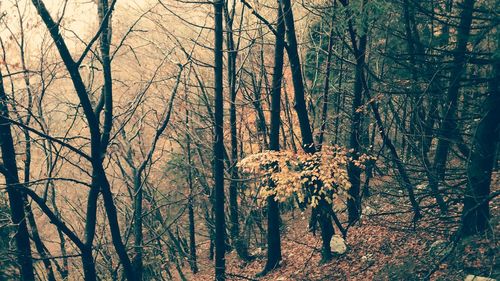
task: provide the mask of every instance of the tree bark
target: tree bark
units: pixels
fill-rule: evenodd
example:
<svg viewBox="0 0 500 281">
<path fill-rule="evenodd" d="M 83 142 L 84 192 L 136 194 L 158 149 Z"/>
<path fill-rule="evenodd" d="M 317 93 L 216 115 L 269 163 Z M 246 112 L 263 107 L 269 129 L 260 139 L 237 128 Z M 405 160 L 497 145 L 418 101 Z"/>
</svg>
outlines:
<svg viewBox="0 0 500 281">
<path fill-rule="evenodd" d="M 417 124 L 422 124 L 422 137 L 420 143 L 417 138 L 414 138 L 417 143 L 413 145 L 418 148 L 413 150 L 414 156 L 422 156 L 426 174 L 429 182 L 429 186 L 434 196 L 442 214 L 446 214 L 448 210 L 446 203 L 439 191 L 436 176 L 432 171 L 428 155 L 432 141 L 432 133 L 436 116 L 437 107 L 436 102 L 436 97 L 430 96 L 428 115 L 426 119 L 423 108 L 423 97 L 412 97 L 412 104 L 414 108 L 412 111 L 410 123 L 410 135 L 416 134 L 411 129 L 418 127 Z M 430 80 L 429 88 L 431 93 L 439 92 L 437 89 L 438 78 L 433 78 L 435 73 L 431 71 L 429 66 L 425 64 L 421 65 L 422 59 L 416 59 L 420 56 L 424 56 L 425 52 L 419 38 L 420 37 L 416 28 L 415 23 L 413 4 L 407 0 L 403 0 L 403 14 L 406 37 L 406 43 L 409 56 L 410 70 L 414 82 L 417 83 L 419 79 L 419 69 L 425 69 L 424 74 L 426 79 Z M 417 91 L 417 87 L 412 87 L 412 91 Z"/>
<path fill-rule="evenodd" d="M 499 87 L 500 73 L 500 64 L 498 56 L 492 70 L 495 75 L 491 78 L 489 88 L 489 94 L 486 100 L 483 104 L 483 116 L 478 125 L 473 138 L 473 145 L 468 166 L 468 183 L 466 189 L 464 200 L 464 205 L 462 215 L 462 234 L 465 236 L 483 233 L 489 228 L 489 221 L 490 215 L 488 198 L 490 194 L 491 176 L 494 165 L 496 149 L 500 133 L 500 114 L 496 111 L 500 105 L 500 91 Z"/>
<path fill-rule="evenodd" d="M 197 261 L 196 246 L 195 219 L 194 221 L 194 201 L 193 197 L 194 195 L 194 191 L 192 171 L 192 167 L 191 146 L 190 125 L 189 121 L 190 117 L 188 108 L 186 111 L 186 130 L 187 128 L 186 137 L 186 142 L 187 166 L 188 174 L 187 181 L 189 189 L 188 206 L 189 235 L 189 262 L 191 269 L 193 273 L 197 273 L 198 271 Z"/>
<path fill-rule="evenodd" d="M 275 151 L 280 151 L 280 145 L 279 137 L 281 121 L 280 115 L 281 113 L 281 90 L 283 74 L 284 45 L 285 29 L 285 24 L 283 20 L 283 12 L 281 2 L 278 2 L 277 32 L 275 38 L 274 70 L 272 79 L 271 106 L 270 137 L 270 150 Z M 281 254 L 280 229 L 280 220 L 279 205 L 274 196 L 269 196 L 267 199 L 268 208 L 267 213 L 267 223 L 268 227 L 267 236 L 267 260 L 264 268 L 260 275 L 263 275 L 279 266 L 279 263 L 282 258 Z"/>
<path fill-rule="evenodd" d="M 227 33 L 226 40 L 226 44 L 228 52 L 227 61 L 227 69 L 230 98 L 230 124 L 231 146 L 231 163 L 230 170 L 231 178 L 229 190 L 230 229 L 231 238 L 237 253 L 240 258 L 245 261 L 249 261 L 251 259 L 245 241 L 240 235 L 240 230 L 238 204 L 238 187 L 239 175 L 237 166 L 238 158 L 238 148 L 236 110 L 236 97 L 237 93 L 236 84 L 237 75 L 236 70 L 236 62 L 238 51 L 235 45 L 233 33 L 234 5 L 233 8 L 233 14 L 230 14 L 227 2 L 224 7 L 224 11 Z"/>
<path fill-rule="evenodd" d="M 323 93 L 322 110 L 321 119 L 321 123 L 320 132 L 318 140 L 318 150 L 321 150 L 324 140 L 324 136 L 326 129 L 327 125 L 328 109 L 330 85 L 330 77 L 332 61 L 332 56 L 334 40 L 334 30 L 333 26 L 334 20 L 332 17 L 332 25 L 330 30 L 328 47 L 327 56 L 324 86 Z"/>
<path fill-rule="evenodd" d="M 453 53 L 454 57 L 450 78 L 450 84 L 448 90 L 446 99 L 445 114 L 439 130 L 439 138 L 435 154 L 433 170 L 435 180 L 434 184 L 438 186 L 433 186 L 431 190 L 438 190 L 440 183 L 444 181 L 447 161 L 450 147 L 452 143 L 456 138 L 457 127 L 456 116 L 457 112 L 461 77 L 465 71 L 467 46 L 471 29 L 473 9 L 475 0 L 464 0 L 457 33 L 457 45 Z"/>
<path fill-rule="evenodd" d="M 215 279 L 218 281 L 226 280 L 225 267 L 225 234 L 226 230 L 225 226 L 224 195 L 224 154 L 223 111 L 223 41 L 223 14 L 224 0 L 218 0 L 214 2 L 215 22 L 215 38 L 214 55 L 215 61 L 214 74 L 215 82 L 214 137 L 214 163 L 215 207 Z"/>
<path fill-rule="evenodd" d="M 34 216 L 32 212 L 31 206 L 26 205 L 26 214 L 30 227 L 32 235 L 32 239 L 38 252 L 43 260 L 42 261 L 46 270 L 47 276 L 48 281 L 56 281 L 54 271 L 51 262 L 51 260 L 47 258 L 50 256 L 50 252 L 46 249 L 44 244 L 40 236 L 36 222 Z M 26 196 L 23 197 L 27 203 Z"/>
<path fill-rule="evenodd" d="M 356 61 L 355 68 L 355 79 L 353 92 L 354 96 L 351 108 L 351 130 L 349 140 L 349 147 L 352 151 L 353 160 L 356 160 L 359 156 L 361 145 L 360 146 L 361 114 L 360 107 L 361 107 L 365 89 L 364 85 L 365 81 L 364 73 L 367 41 L 366 26 L 363 26 L 362 35 L 359 36 L 359 43 L 357 37 L 357 33 L 354 26 L 352 18 L 352 13 L 348 10 L 345 11 L 348 18 L 348 29 L 354 56 Z M 351 186 L 349 193 L 350 197 L 347 202 L 349 223 L 352 224 L 358 220 L 360 216 L 360 208 L 361 204 L 360 199 L 360 180 L 361 170 L 352 161 L 348 165 L 348 173 Z M 340 0 L 341 4 L 348 9 L 349 2 L 345 0 Z M 363 1 L 362 8 L 363 9 L 367 1 Z"/>
<path fill-rule="evenodd" d="M 143 186 L 141 175 L 136 169 L 133 169 L 134 189 L 134 210 L 133 221 L 134 225 L 133 229 L 134 235 L 134 254 L 133 258 L 132 263 L 136 276 L 138 280 L 142 280 L 143 266 L 143 193 L 144 195 Z"/>
<path fill-rule="evenodd" d="M 295 101 L 294 108 L 298 117 L 301 134 L 303 150 L 308 153 L 316 153 L 316 148 L 314 143 L 308 114 L 305 99 L 305 92 L 302 73 L 295 28 L 293 13 L 290 0 L 282 0 L 284 20 L 286 25 L 286 35 L 288 42 L 288 46 L 287 50 L 295 93 L 294 94 Z"/>
<path fill-rule="evenodd" d="M 363 93 L 363 81 L 365 57 L 366 41 L 366 34 L 360 37 L 359 52 L 355 54 L 356 58 L 355 74 L 354 95 L 351 110 L 351 131 L 349 141 L 349 147 L 352 151 L 352 155 L 354 160 L 358 159 L 361 147 L 360 142 L 361 118 L 361 113 L 360 108 L 362 103 Z M 351 224 L 355 223 L 360 218 L 360 208 L 361 204 L 360 199 L 360 180 L 361 170 L 352 161 L 348 165 L 348 170 L 349 180 L 351 184 L 351 188 L 349 190 L 350 197 L 347 202 L 349 222 Z"/>
<path fill-rule="evenodd" d="M 64 39 L 60 33 L 58 24 L 52 18 L 42 0 L 32 0 L 32 2 L 45 25 L 48 29 L 69 74 L 78 97 L 88 124 L 90 135 L 92 172 L 92 187 L 89 197 L 89 205 L 88 210 L 95 212 L 95 204 L 100 191 L 102 193 L 104 201 L 104 205 L 108 220 L 113 244 L 124 269 L 125 275 L 128 280 L 137 280 L 134 271 L 133 267 L 122 240 L 118 221 L 117 212 L 110 186 L 103 164 L 104 156 L 108 141 L 106 136 L 102 137 L 99 126 L 99 120 L 94 111 L 87 92 L 86 87 L 79 71 L 79 66 L 85 54 L 85 51 L 80 60 L 74 61 L 69 51 Z M 108 98 L 108 110 L 105 114 L 105 125 L 112 119 L 111 112 L 111 98 Z M 108 19 L 113 7 L 109 7 L 105 17 Z M 110 129 L 109 124 L 104 126 L 104 135 Z M 107 24 L 103 24 L 100 33 L 107 29 Z M 95 226 L 90 226 L 89 230 L 95 230 Z M 87 247 L 91 247 L 90 243 L 86 243 Z M 89 214 L 93 216 L 95 220 L 95 214 Z M 93 238 L 94 234 L 89 235 Z M 90 199 L 94 199 L 91 203 Z"/>
<path fill-rule="evenodd" d="M 35 279 L 34 274 L 30 242 L 25 213 L 25 205 L 26 203 L 25 196 L 19 191 L 20 185 L 15 154 L 15 149 L 9 120 L 9 113 L 6 94 L 3 84 L 3 76 L 0 71 L 0 145 L 3 164 L 2 170 L 4 174 L 6 185 L 6 189 L 9 199 L 12 222 L 16 227 L 15 235 L 16 247 L 17 248 L 16 255 L 20 268 L 20 275 L 21 279 L 26 281 Z"/>
<path fill-rule="evenodd" d="M 297 114 L 299 121 L 299 125 L 301 133 L 302 143 L 302 147 L 305 152 L 313 154 L 317 152 L 317 149 L 314 143 L 312 132 L 305 101 L 305 92 L 302 73 L 294 22 L 293 13 L 290 0 L 282 0 L 284 20 L 286 27 L 286 32 L 288 43 L 287 51 L 290 65 L 295 93 L 294 92 L 295 102 L 294 108 Z M 317 216 L 313 215 L 310 221 L 314 227 L 316 226 L 316 222 L 319 222 L 322 232 L 323 246 L 327 245 L 328 248 L 332 236 L 334 232 L 333 226 L 328 208 L 332 208 L 330 204 L 325 204 L 320 202 L 320 206 L 318 208 Z M 323 248 L 323 261 L 329 260 L 331 256 L 329 249 Z M 312 213 L 317 213 L 314 209 Z M 324 200 L 322 197 L 320 201 Z"/>
</svg>

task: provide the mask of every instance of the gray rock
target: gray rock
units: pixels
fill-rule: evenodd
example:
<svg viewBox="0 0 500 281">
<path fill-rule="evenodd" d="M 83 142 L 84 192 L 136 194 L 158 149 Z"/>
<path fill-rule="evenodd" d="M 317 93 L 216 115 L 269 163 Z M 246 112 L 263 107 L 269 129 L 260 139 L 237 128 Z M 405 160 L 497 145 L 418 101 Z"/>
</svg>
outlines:
<svg viewBox="0 0 500 281">
<path fill-rule="evenodd" d="M 492 278 L 478 276 L 472 275 L 467 275 L 465 279 L 463 280 L 466 281 L 496 281 L 496 279 L 492 279 Z"/>
<path fill-rule="evenodd" d="M 369 206 L 367 206 L 363 209 L 362 214 L 368 216 L 378 213 L 377 212 L 377 210 Z"/>
<path fill-rule="evenodd" d="M 344 239 L 339 235 L 334 235 L 331 240 L 330 243 L 330 245 L 332 252 L 339 254 L 344 254 L 347 250 L 347 246 Z"/>
</svg>

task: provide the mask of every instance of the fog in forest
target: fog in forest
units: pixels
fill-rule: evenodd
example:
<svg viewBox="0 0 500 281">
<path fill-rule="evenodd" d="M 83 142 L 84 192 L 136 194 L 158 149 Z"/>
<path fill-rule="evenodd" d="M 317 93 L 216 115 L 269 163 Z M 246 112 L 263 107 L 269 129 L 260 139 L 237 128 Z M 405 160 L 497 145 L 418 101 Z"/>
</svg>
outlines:
<svg viewBox="0 0 500 281">
<path fill-rule="evenodd" d="M 332 0 L 328 1 L 254 0 L 1 0 L 0 13 L 0 280 L 378 280 L 464 280 L 493 281 L 499 279 L 497 252 L 499 221 L 500 107 L 499 2 L 492 0 Z"/>
</svg>

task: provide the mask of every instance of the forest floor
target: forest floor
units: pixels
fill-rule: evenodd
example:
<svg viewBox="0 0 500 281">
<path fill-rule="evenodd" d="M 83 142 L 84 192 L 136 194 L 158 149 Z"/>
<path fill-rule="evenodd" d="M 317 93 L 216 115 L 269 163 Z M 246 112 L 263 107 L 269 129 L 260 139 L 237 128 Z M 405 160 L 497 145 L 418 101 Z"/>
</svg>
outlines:
<svg viewBox="0 0 500 281">
<path fill-rule="evenodd" d="M 255 260 L 248 263 L 241 262 L 234 251 L 227 254 L 226 259 L 228 280 L 295 280 L 300 281 L 323 280 L 463 280 L 469 274 L 500 279 L 500 265 L 497 259 L 497 241 L 495 235 L 488 235 L 458 240 L 454 238 L 460 216 L 458 210 L 451 210 L 450 219 L 439 219 L 439 215 L 423 208 L 425 215 L 415 226 L 411 221 L 411 212 L 401 213 L 401 204 L 409 204 L 403 199 L 389 202 L 386 196 L 379 195 L 366 199 L 365 212 L 367 204 L 372 208 L 370 215 L 364 215 L 359 223 L 348 230 L 347 243 L 347 252 L 341 255 L 337 255 L 328 263 L 320 264 L 320 250 L 321 246 L 320 233 L 314 235 L 307 229 L 309 213 L 296 213 L 293 217 L 289 214 L 283 214 L 282 249 L 282 262 L 279 268 L 260 278 L 255 277 L 264 267 L 266 250 L 257 251 Z M 213 280 L 213 263 L 207 259 L 208 249 L 202 247 L 199 253 L 199 273 L 186 276 L 188 280 Z M 498 198 L 491 203 L 494 233 L 498 233 L 499 227 L 498 220 L 500 209 Z M 430 206 L 434 201 L 422 202 L 422 206 Z"/>
</svg>

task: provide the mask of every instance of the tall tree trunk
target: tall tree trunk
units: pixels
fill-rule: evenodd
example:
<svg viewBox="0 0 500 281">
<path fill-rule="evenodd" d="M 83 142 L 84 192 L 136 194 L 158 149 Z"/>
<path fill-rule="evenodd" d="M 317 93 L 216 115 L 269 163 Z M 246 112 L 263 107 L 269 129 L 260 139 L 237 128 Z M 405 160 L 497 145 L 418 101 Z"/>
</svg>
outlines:
<svg viewBox="0 0 500 281">
<path fill-rule="evenodd" d="M 328 101 L 330 86 L 330 77 L 332 61 L 332 56 L 334 40 L 334 19 L 332 16 L 329 38 L 327 56 L 323 95 L 320 134 L 318 140 L 318 151 L 321 151 L 323 144 L 327 124 L 328 108 Z M 327 214 L 319 214 L 322 239 L 322 261 L 325 262 L 332 258 L 330 243 L 331 238 L 334 234 L 334 230 L 333 225 L 330 219 L 329 220 Z M 318 210 L 325 212 L 329 209 L 333 214 L 333 211 L 329 205 L 325 200 L 320 200 Z"/>
<path fill-rule="evenodd" d="M 189 189 L 188 206 L 189 233 L 189 262 L 191 269 L 194 274 L 198 272 L 197 262 L 196 247 L 196 240 L 194 214 L 194 198 L 193 200 L 194 194 L 193 178 L 192 171 L 191 142 L 190 128 L 189 117 L 190 119 L 189 111 L 186 106 L 186 134 L 187 166 L 188 164 L 187 171 L 188 174 L 187 181 Z"/>
<path fill-rule="evenodd" d="M 362 192 L 363 197 L 368 197 L 371 195 L 370 190 L 370 180 L 372 179 L 375 166 L 375 160 L 370 159 L 366 164 L 365 173 L 365 180 Z M 369 144 L 370 150 L 368 154 L 373 155 L 375 144 L 376 127 L 374 124 L 370 135 L 370 146 Z"/>
<path fill-rule="evenodd" d="M 97 280 L 97 274 L 96 272 L 94 258 L 92 253 L 92 249 L 88 247 L 86 247 L 86 248 L 82 250 L 81 255 L 82 263 L 84 274 L 84 278 L 86 281 L 89 280 Z"/>
<path fill-rule="evenodd" d="M 389 137 L 381 118 L 376 101 L 373 101 L 369 103 L 376 121 L 376 123 L 379 128 L 379 132 L 384 143 L 389 150 L 392 159 L 399 173 L 405 189 L 407 190 L 409 198 L 414 214 L 413 221 L 417 221 L 421 217 L 420 208 L 414 194 L 414 190 L 408 175 L 393 143 Z M 348 23 L 350 38 L 354 53 L 356 56 L 357 62 L 356 60 L 357 66 L 360 62 L 365 68 L 364 55 L 360 56 L 366 52 L 361 48 L 366 48 L 366 37 L 361 35 L 360 40 L 360 44 L 358 48 L 356 31 L 353 22 L 349 18 Z M 364 71 L 360 71 L 361 84 L 364 89 L 364 93 L 368 101 L 372 99 L 369 90 L 367 82 L 364 76 Z M 348 0 L 339 0 L 345 8 L 348 4 Z M 363 61 L 357 61 L 362 57 L 363 57 Z M 347 16 L 351 16 L 349 12 Z"/>
<path fill-rule="evenodd" d="M 345 99 L 345 95 L 342 95 L 342 81 L 344 73 L 343 69 L 343 65 L 344 61 L 343 62 L 344 50 L 345 46 L 342 43 L 341 50 L 341 55 L 339 59 L 340 63 L 339 75 L 338 84 L 338 91 L 336 96 L 335 107 L 335 122 L 334 129 L 335 127 L 334 139 L 334 143 L 337 144 L 339 143 L 339 129 L 341 125 L 340 114 L 341 116 L 341 110 L 343 107 L 343 102 L 341 103 L 342 100 Z"/>
<path fill-rule="evenodd" d="M 92 188 L 88 198 L 96 199 L 101 191 L 104 201 L 104 206 L 107 216 L 113 244 L 124 270 L 127 280 L 137 280 L 134 271 L 133 267 L 122 240 L 118 220 L 117 212 L 110 186 L 103 164 L 104 156 L 109 140 L 108 134 L 110 134 L 112 118 L 112 106 L 111 91 L 105 90 L 105 108 L 103 133 L 101 134 L 98 116 L 94 112 L 85 84 L 79 71 L 79 67 L 83 58 L 86 53 L 82 54 L 81 59 L 74 61 L 62 35 L 61 35 L 58 24 L 54 21 L 42 0 L 31 0 L 34 6 L 49 31 L 51 36 L 54 41 L 63 62 L 70 76 L 88 125 L 90 137 L 92 172 Z M 106 7 L 106 19 L 102 20 L 104 27 L 101 32 L 109 29 L 106 22 L 111 14 L 112 7 Z M 95 211 L 95 201 L 89 201 L 93 206 L 87 210 Z M 89 260 L 90 253 L 86 253 L 87 258 L 84 260 Z M 109 76 L 104 82 L 108 81 L 108 88 L 110 80 Z M 94 230 L 95 226 L 88 229 Z"/>
<path fill-rule="evenodd" d="M 105 153 L 107 147 L 110 139 L 113 117 L 113 103 L 112 84 L 113 86 L 110 54 L 111 34 L 112 34 L 111 27 L 111 16 L 107 16 L 110 7 L 109 6 L 108 0 L 99 0 L 98 5 L 98 11 L 99 21 L 101 25 L 105 26 L 100 35 L 100 49 L 103 71 L 103 82 L 102 93 L 104 100 L 104 115 L 103 130 L 101 138 L 101 147 L 102 153 Z"/>
<path fill-rule="evenodd" d="M 290 136 L 290 141 L 291 147 L 294 153 L 297 153 L 297 147 L 295 141 L 295 134 L 290 106 L 290 102 L 286 88 L 283 88 L 284 96 L 284 111 L 286 116 L 289 129 L 288 131 Z M 285 134 L 282 136 L 285 137 Z"/>
<path fill-rule="evenodd" d="M 223 14 L 224 0 L 218 0 L 214 2 L 215 22 L 215 38 L 214 55 L 215 61 L 214 74 L 215 84 L 214 135 L 214 162 L 215 206 L 215 279 L 218 281 L 226 280 L 225 267 L 225 233 L 224 190 L 224 154 L 223 113 L 223 43 Z"/>
<path fill-rule="evenodd" d="M 467 45 L 469 38 L 471 28 L 473 9 L 475 0 L 464 0 L 457 33 L 457 45 L 453 53 L 453 61 L 450 79 L 450 84 L 448 90 L 446 99 L 445 114 L 439 130 L 439 138 L 435 154 L 433 170 L 436 186 L 430 187 L 434 190 L 438 190 L 439 183 L 444 181 L 447 161 L 450 147 L 452 143 L 456 138 L 458 128 L 457 127 L 456 116 L 458 105 L 461 76 L 465 72 L 466 64 L 466 59 Z"/>
<path fill-rule="evenodd" d="M 334 40 L 334 30 L 335 30 L 333 26 L 334 22 L 334 18 L 332 18 L 332 25 L 330 28 L 329 41 L 328 46 L 326 66 L 324 86 L 323 93 L 322 109 L 321 118 L 321 123 L 320 132 L 318 140 L 318 150 L 321 150 L 324 140 L 324 135 L 326 130 L 327 124 L 328 109 L 330 85 L 330 77 L 332 61 L 332 56 Z"/>
<path fill-rule="evenodd" d="M 359 38 L 359 42 L 358 44 L 357 33 L 352 20 L 352 13 L 348 10 L 345 11 L 348 18 L 348 29 L 352 47 L 356 62 L 355 67 L 355 79 L 353 93 L 354 95 L 351 108 L 351 131 L 349 139 L 349 147 L 352 151 L 353 159 L 357 159 L 359 156 L 361 145 L 360 147 L 361 125 L 361 111 L 359 110 L 361 106 L 363 98 L 364 86 L 364 72 L 366 53 L 367 37 L 366 33 L 367 29 L 364 22 L 362 33 Z M 348 173 L 351 186 L 349 193 L 350 197 L 347 202 L 349 222 L 351 224 L 355 223 L 360 218 L 360 208 L 361 204 L 360 199 L 360 178 L 361 170 L 352 161 L 348 165 Z M 341 4 L 345 7 L 349 9 L 347 0 L 340 0 Z M 363 1 L 362 8 L 363 9 L 367 1 Z"/>
<path fill-rule="evenodd" d="M 353 90 L 354 95 L 351 110 L 351 131 L 349 141 L 349 147 L 352 151 L 353 159 L 357 159 L 359 155 L 361 147 L 360 145 L 361 117 L 362 111 L 359 110 L 361 106 L 363 97 L 363 81 L 365 57 L 366 41 L 366 35 L 364 35 L 360 38 L 359 51 L 356 55 L 355 77 L 354 92 Z M 347 202 L 349 222 L 351 225 L 359 219 L 361 202 L 360 201 L 360 178 L 361 172 L 360 168 L 355 165 L 353 161 L 348 164 L 348 173 L 351 186 L 349 193 L 350 197 Z"/>
<path fill-rule="evenodd" d="M 7 99 L 3 84 L 3 76 L 0 71 L 0 142 L 1 154 L 4 166 L 0 166 L 5 178 L 6 190 L 8 195 L 11 214 L 13 224 L 16 226 L 15 237 L 17 251 L 16 252 L 17 260 L 20 267 L 20 276 L 22 280 L 35 280 L 34 274 L 29 235 L 26 221 L 25 210 L 25 206 L 26 202 L 25 197 L 18 189 L 20 185 L 15 154 L 15 149 L 9 121 L 9 115 Z"/>
<path fill-rule="evenodd" d="M 82 263 L 84 272 L 85 280 L 97 280 L 95 265 L 92 252 L 93 242 L 95 237 L 95 233 L 97 208 L 97 202 L 99 195 L 99 188 L 96 183 L 96 176 L 94 175 L 92 179 L 92 185 L 87 201 L 86 217 L 85 234 L 85 250 L 82 250 Z"/>
<path fill-rule="evenodd" d="M 429 116 L 425 118 L 423 107 L 423 97 L 416 97 L 414 93 L 412 98 L 414 110 L 412 110 L 410 124 L 410 137 L 416 133 L 411 129 L 419 126 L 415 124 L 422 124 L 423 129 L 421 141 L 413 145 L 417 148 L 412 151 L 417 157 L 422 156 L 429 184 L 438 205 L 442 214 L 447 214 L 447 206 L 443 198 L 438 189 L 437 179 L 430 169 L 430 162 L 427 155 L 429 151 L 432 140 L 432 132 L 434 124 L 436 109 L 436 98 L 431 95 L 429 105 Z M 431 72 L 429 66 L 420 64 L 421 59 L 417 60 L 417 53 L 421 57 L 425 53 L 419 38 L 418 32 L 414 24 L 415 20 L 413 5 L 407 0 L 403 0 L 403 12 L 405 28 L 407 49 L 409 54 L 409 60 L 412 78 L 418 84 L 419 72 L 420 67 L 426 69 L 425 74 L 427 79 L 431 80 L 429 87 L 431 88 L 431 93 L 435 92 L 437 87 L 436 83 L 437 78 L 433 79 L 434 71 L 429 76 L 426 72 Z M 417 87 L 412 87 L 412 91 L 417 91 Z"/>
<path fill-rule="evenodd" d="M 294 108 L 298 117 L 301 134 L 303 150 L 308 153 L 312 153 L 316 152 L 316 148 L 314 144 L 310 123 L 305 100 L 305 92 L 299 54 L 295 28 L 294 18 L 290 0 L 282 0 L 284 20 L 286 25 L 286 35 L 288 43 L 288 47 L 287 50 L 295 93 L 294 94 Z"/>
<path fill-rule="evenodd" d="M 128 280 L 138 280 L 135 274 L 133 266 L 128 255 L 124 244 L 121 238 L 121 232 L 120 227 L 118 221 L 118 216 L 117 211 L 112 194 L 110 185 L 105 173 L 102 163 L 97 164 L 97 171 L 99 186 L 101 186 L 105 210 L 108 218 L 109 227 L 111 234 L 112 242 L 118 256 L 123 266 L 125 275 Z"/>
<path fill-rule="evenodd" d="M 261 95 L 262 95 L 261 91 L 262 87 L 257 82 L 253 74 L 252 76 L 252 80 L 253 98 L 252 103 L 254 107 L 257 114 L 257 129 L 262 139 L 263 143 L 260 150 L 265 150 L 269 148 L 268 139 L 268 129 L 266 123 L 265 116 L 262 105 L 261 100 Z"/>
<path fill-rule="evenodd" d="M 28 220 L 29 226 L 34 244 L 37 251 L 40 255 L 49 281 L 55 281 L 54 271 L 51 264 L 51 260 L 47 258 L 50 254 L 48 254 L 44 244 L 40 236 L 34 215 L 31 206 L 28 202 L 26 195 L 22 195 L 25 202 L 25 213 Z M 28 105 L 27 110 L 32 113 L 33 109 L 33 99 L 30 82 L 29 72 L 26 65 L 24 43 L 24 32 L 21 22 L 21 44 L 20 42 L 21 63 L 23 71 L 23 76 L 28 97 Z M 23 131 L 25 143 L 24 175 L 23 184 L 27 187 L 30 181 L 31 167 L 31 140 L 28 129 L 24 129 Z M 24 122 L 26 126 L 30 125 L 31 118 L 32 114 L 28 114 Z"/>
<path fill-rule="evenodd" d="M 285 21 L 288 44 L 287 50 L 295 93 L 295 103 L 294 107 L 298 117 L 301 134 L 303 150 L 307 153 L 316 153 L 317 150 L 313 140 L 313 137 L 305 101 L 305 93 L 297 41 L 293 13 L 290 0 L 282 0 L 284 20 Z M 312 210 L 313 214 L 310 221 L 314 229 L 316 222 L 319 222 L 322 233 L 323 246 L 322 253 L 323 262 L 331 258 L 331 254 L 329 245 L 334 232 L 332 221 L 330 214 L 331 205 L 321 201 L 318 206 L 318 210 Z M 325 200 L 321 197 L 320 201 Z"/>
<path fill-rule="evenodd" d="M 279 136 L 281 121 L 280 115 L 281 113 L 281 91 L 283 72 L 285 25 L 283 18 L 283 10 L 280 1 L 278 1 L 277 31 L 276 36 L 274 60 L 274 68 L 272 80 L 271 105 L 270 138 L 270 150 L 275 151 L 280 151 L 280 146 Z M 281 252 L 280 225 L 280 220 L 279 205 L 274 196 L 269 196 L 267 199 L 268 208 L 267 213 L 267 223 L 268 227 L 267 234 L 267 260 L 264 268 L 260 275 L 263 275 L 277 267 L 282 258 Z"/>
<path fill-rule="evenodd" d="M 489 203 L 490 190 L 492 170 L 494 166 L 496 150 L 500 133 L 500 114 L 496 111 L 500 105 L 500 91 L 499 87 L 500 73 L 500 61 L 497 56 L 493 69 L 494 76 L 490 79 L 489 94 L 486 100 L 483 104 L 483 116 L 478 125 L 473 138 L 473 145 L 468 166 L 468 183 L 466 189 L 464 200 L 464 205 L 462 215 L 462 234 L 466 236 L 485 232 L 489 227 L 489 220 L 490 216 Z"/>
<path fill-rule="evenodd" d="M 229 189 L 230 230 L 231 237 L 238 256 L 243 260 L 248 261 L 250 258 L 245 241 L 240 235 L 240 229 L 238 207 L 238 187 L 239 175 L 237 166 L 238 158 L 238 144 L 237 131 L 236 108 L 236 97 L 237 93 L 236 84 L 237 75 L 236 70 L 236 62 L 238 51 L 236 48 L 234 40 L 233 27 L 234 11 L 235 7 L 233 2 L 233 10 L 231 15 L 228 7 L 228 3 L 226 2 L 224 7 L 224 11 L 227 33 L 226 40 L 226 44 L 228 52 L 227 61 L 227 69 L 230 98 L 230 124 L 231 146 L 231 164 L 230 169 L 231 179 Z"/>
</svg>

